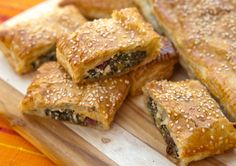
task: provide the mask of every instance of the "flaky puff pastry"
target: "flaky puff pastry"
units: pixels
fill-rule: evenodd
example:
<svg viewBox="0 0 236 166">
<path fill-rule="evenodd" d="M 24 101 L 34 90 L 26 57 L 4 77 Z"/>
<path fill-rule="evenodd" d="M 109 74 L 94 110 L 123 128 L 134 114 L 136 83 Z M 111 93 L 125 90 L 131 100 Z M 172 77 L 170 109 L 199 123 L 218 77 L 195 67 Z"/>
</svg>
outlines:
<svg viewBox="0 0 236 166">
<path fill-rule="evenodd" d="M 74 4 L 77 8 L 78 7 L 82 14 L 86 17 L 90 19 L 103 18 L 109 18 L 114 10 L 119 10 L 124 8 L 133 7 L 134 7 L 133 0 L 63 0 L 61 3 L 62 7 L 63 6 L 70 4 Z"/>
<path fill-rule="evenodd" d="M 174 66 L 178 61 L 178 55 L 174 47 L 170 41 L 166 38 L 162 36 L 160 46 L 161 44 L 160 51 L 159 55 L 157 55 L 157 59 L 153 60 L 153 61 L 141 67 L 130 73 L 131 86 L 130 91 L 130 95 L 132 96 L 136 96 L 141 94 L 142 92 L 142 87 L 148 82 L 154 80 L 163 80 L 168 79 L 172 76 L 174 68 Z"/>
<path fill-rule="evenodd" d="M 186 165 L 191 162 L 205 158 L 212 155 L 219 154 L 229 149 L 236 147 L 236 130 L 233 124 L 226 119 L 216 101 L 211 96 L 203 85 L 199 81 L 191 80 L 184 81 L 178 82 L 158 81 L 154 81 L 147 84 L 143 89 L 145 96 L 145 100 L 148 109 L 151 113 L 154 119 L 156 126 L 158 127 L 165 139 L 167 144 L 167 153 L 172 155 L 180 160 L 181 165 Z"/>
<path fill-rule="evenodd" d="M 73 34 L 64 36 L 65 37 L 59 39 L 57 43 L 57 57 L 58 61 L 67 71 L 75 82 L 92 81 L 103 78 L 122 75 L 134 70 L 139 67 L 148 63 L 156 58 L 156 52 L 160 50 L 160 37 L 153 29 L 150 24 L 146 23 L 136 8 L 127 8 L 119 11 L 114 11 L 111 19 L 101 19 L 86 23 L 76 30 Z"/>
<path fill-rule="evenodd" d="M 73 123 L 93 127 L 104 130 L 109 129 L 114 117 L 116 112 L 122 104 L 128 93 L 130 85 L 129 81 L 127 76 L 119 77 L 111 79 L 107 79 L 89 84 L 83 85 L 78 85 L 72 82 L 70 77 L 60 65 L 56 62 L 48 62 L 43 65 L 38 69 L 38 73 L 29 87 L 25 96 L 21 104 L 21 109 L 23 113 L 37 115 L 43 117 L 49 117 L 53 119 L 72 122 Z"/>
<path fill-rule="evenodd" d="M 236 121 L 236 31 L 235 27 L 236 23 L 236 5 L 235 1 L 229 0 L 207 0 L 203 1 L 191 0 L 193 1 L 183 0 L 170 1 L 162 0 L 155 0 L 154 4 L 156 17 L 165 32 L 175 45 L 180 55 L 180 62 L 188 72 L 190 76 L 199 79 L 202 83 L 206 85 L 209 90 L 224 108 L 225 113 L 230 120 Z"/>
<path fill-rule="evenodd" d="M 51 59 L 55 59 L 55 49 L 56 39 L 61 33 L 65 33 L 73 31 L 86 21 L 85 19 L 75 7 L 71 6 L 67 6 L 62 8 L 56 4 L 51 6 L 51 11 L 29 19 L 22 22 L 19 22 L 14 25 L 8 26 L 3 26 L 0 30 L 0 48 L 3 52 L 6 57 L 17 73 L 22 74 L 27 73 L 35 69 L 42 63 Z"/>
<path fill-rule="evenodd" d="M 155 30 L 159 32 L 160 35 L 161 33 L 162 35 L 163 31 L 160 26 L 159 23 L 155 17 L 155 13 L 153 4 L 154 0 L 133 0 L 133 2 L 140 10 L 142 14 L 148 22 L 150 22 L 155 29 Z"/>
</svg>

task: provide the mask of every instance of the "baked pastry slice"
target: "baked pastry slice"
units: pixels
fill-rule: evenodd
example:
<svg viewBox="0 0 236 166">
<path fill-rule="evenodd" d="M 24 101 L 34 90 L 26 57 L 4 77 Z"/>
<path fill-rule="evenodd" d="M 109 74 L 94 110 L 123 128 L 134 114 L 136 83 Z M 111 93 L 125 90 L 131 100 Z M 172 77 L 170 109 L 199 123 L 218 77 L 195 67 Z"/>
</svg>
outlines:
<svg viewBox="0 0 236 166">
<path fill-rule="evenodd" d="M 151 25 L 145 22 L 136 8 L 127 8 L 119 11 L 114 11 L 111 19 L 101 19 L 86 23 L 79 28 L 72 34 L 59 39 L 57 45 L 57 57 L 58 61 L 67 71 L 75 82 L 92 81 L 103 78 L 125 74 L 139 67 L 148 63 L 156 58 L 157 51 L 159 51 L 160 45 L 160 36 L 152 29 Z"/>
<path fill-rule="evenodd" d="M 63 8 L 58 7 L 57 4 L 49 6 L 51 8 L 50 12 L 41 12 L 43 13 L 24 21 L 19 21 L 15 24 L 10 26 L 8 25 L 4 26 L 3 24 L 0 30 L 0 48 L 3 52 L 6 57 L 17 73 L 22 74 L 35 70 L 38 66 L 46 61 L 52 60 L 56 60 L 55 52 L 56 50 L 55 46 L 56 42 L 56 38 L 58 34 L 70 32 L 74 30 L 86 21 L 84 17 L 79 13 L 78 9 L 72 6 L 67 6 Z"/>
<path fill-rule="evenodd" d="M 82 14 L 86 17 L 90 19 L 103 18 L 109 18 L 114 10 L 119 10 L 124 8 L 133 7 L 134 7 L 133 0 L 63 0 L 61 3 L 61 5 L 65 6 L 63 5 L 73 4 L 77 7 L 78 7 Z"/>
<path fill-rule="evenodd" d="M 174 68 L 174 66 L 178 61 L 178 55 L 175 49 L 172 44 L 167 38 L 163 37 L 162 36 L 160 45 L 161 43 L 160 53 L 158 54 L 156 59 L 149 63 L 137 69 L 130 73 L 131 85 L 130 91 L 130 95 L 133 96 L 140 95 L 142 92 L 142 87 L 148 82 L 154 80 L 163 80 L 168 79 L 172 76 Z"/>
<path fill-rule="evenodd" d="M 128 93 L 130 85 L 129 81 L 126 76 L 111 79 L 111 78 L 89 84 L 83 85 L 78 85 L 72 82 L 71 78 L 57 62 L 48 62 L 43 65 L 38 69 L 38 73 L 29 87 L 26 95 L 21 103 L 21 109 L 23 113 L 37 115 L 43 117 L 47 117 L 58 120 L 64 121 L 68 121 L 72 123 L 87 126 L 93 127 L 106 130 L 109 129 L 114 117 L 116 112 L 122 104 Z"/>
<path fill-rule="evenodd" d="M 224 110 L 225 115 L 232 121 L 236 121 L 236 31 L 235 27 L 236 23 L 236 6 L 235 1 L 229 0 L 219 0 L 211 1 L 213 0 L 198 1 L 178 0 L 174 1 L 156 0 L 154 4 L 156 17 L 158 21 L 165 31 L 166 35 L 171 39 L 180 55 L 180 62 L 185 68 L 191 77 L 197 78 L 208 88 L 211 93 L 220 103 Z"/>
<path fill-rule="evenodd" d="M 147 107 L 154 119 L 156 125 L 162 134 L 167 144 L 167 153 L 179 159 L 182 165 L 186 165 L 191 162 L 198 160 L 217 154 L 221 153 L 229 149 L 236 147 L 236 130 L 233 124 L 227 120 L 221 111 L 219 106 L 216 102 L 210 95 L 207 90 L 199 81 L 191 80 L 187 80 L 179 82 L 157 81 L 154 81 L 147 84 L 143 89 L 145 96 L 145 100 Z"/>
</svg>

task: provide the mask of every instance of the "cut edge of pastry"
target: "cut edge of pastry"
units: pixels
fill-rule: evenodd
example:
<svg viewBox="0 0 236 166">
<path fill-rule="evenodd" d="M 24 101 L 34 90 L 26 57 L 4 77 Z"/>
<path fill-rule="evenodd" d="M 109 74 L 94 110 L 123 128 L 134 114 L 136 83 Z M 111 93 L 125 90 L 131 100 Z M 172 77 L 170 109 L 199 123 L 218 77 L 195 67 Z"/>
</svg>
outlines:
<svg viewBox="0 0 236 166">
<path fill-rule="evenodd" d="M 35 107 L 33 105 L 29 106 L 28 100 L 30 100 L 31 99 L 29 95 L 24 98 L 20 104 L 20 109 L 23 113 L 32 115 L 36 115 L 40 117 L 45 117 L 51 119 L 58 120 L 71 123 L 94 128 L 101 130 L 109 130 L 110 128 L 116 113 L 119 109 L 123 103 L 128 93 L 128 87 L 124 94 L 122 94 L 122 98 L 116 105 L 111 107 L 110 110 L 113 110 L 111 115 L 110 113 L 109 115 L 109 119 L 108 120 L 108 116 L 103 117 L 103 115 L 100 115 L 99 111 L 95 111 L 93 110 L 97 108 L 86 106 L 80 106 L 74 105 L 68 106 L 62 109 L 60 108 L 44 108 L 30 109 L 32 110 L 27 109 L 28 107 L 33 108 Z M 85 112 L 90 112 L 90 111 L 95 112 L 94 116 L 97 117 L 101 117 L 97 119 L 96 119 Z M 104 108 L 99 108 L 102 109 Z M 106 120 L 103 119 L 105 118 Z"/>
<path fill-rule="evenodd" d="M 105 79 L 111 77 L 118 77 L 126 74 L 137 69 L 138 68 L 147 64 L 156 58 L 156 52 L 157 52 L 159 51 L 159 46 L 156 50 L 158 51 L 154 52 L 155 51 L 151 52 L 148 50 L 151 50 L 150 46 L 154 45 L 152 40 L 149 47 L 139 48 L 139 50 L 136 49 L 128 50 L 120 52 L 119 51 L 107 59 L 106 60 L 102 60 L 102 58 L 98 59 L 95 61 L 89 63 L 85 63 L 81 64 L 79 68 L 74 66 L 73 62 L 69 62 L 60 50 L 61 49 L 57 48 L 57 58 L 60 63 L 67 71 L 71 76 L 74 81 L 78 83 L 93 82 L 99 79 Z M 137 60 L 136 56 L 137 57 L 138 55 L 139 59 Z M 129 61 L 131 63 L 126 63 Z"/>
<path fill-rule="evenodd" d="M 142 87 L 148 82 L 154 80 L 166 80 L 170 79 L 173 74 L 174 71 L 174 67 L 177 62 L 178 62 L 176 57 L 167 61 L 161 61 L 155 60 L 152 62 L 144 66 L 139 68 L 131 73 L 130 74 L 131 83 L 130 94 L 132 96 L 137 96 L 142 94 Z"/>
<path fill-rule="evenodd" d="M 59 50 L 57 46 L 56 51 L 56 57 L 58 61 L 64 68 L 69 74 L 73 80 L 78 80 L 77 76 L 78 77 L 82 77 L 79 75 L 78 74 L 80 72 L 75 71 L 74 72 L 73 65 L 69 64 L 71 63 L 66 59 L 66 56 L 65 56 L 61 53 L 60 48 Z M 75 73 L 76 72 L 77 72 L 77 74 L 76 76 Z M 82 69 L 82 66 L 81 67 Z"/>
<path fill-rule="evenodd" d="M 124 95 L 121 103 L 120 101 L 119 105 L 116 105 L 116 108 L 110 108 L 112 109 L 116 109 L 111 116 L 112 118 L 109 119 L 109 121 L 102 121 L 103 118 L 100 118 L 100 120 L 96 119 L 84 114 L 83 112 L 95 111 L 93 107 L 83 107 L 75 106 L 77 105 L 67 107 L 62 109 L 60 108 L 50 108 L 31 110 L 27 110 L 25 104 L 25 99 L 21 102 L 20 107 L 21 111 L 25 114 L 35 115 L 40 117 L 52 119 L 66 122 L 70 122 L 71 124 L 75 124 L 88 127 L 95 128 L 101 130 L 109 130 L 111 126 L 111 124 L 114 118 L 114 116 L 126 97 L 126 95 Z M 99 113 L 98 115 L 95 116 L 99 116 Z"/>
<path fill-rule="evenodd" d="M 168 154 L 175 158 L 179 158 L 177 157 L 179 156 L 177 147 L 175 143 L 175 140 L 171 137 L 171 133 L 169 132 L 168 123 L 168 116 L 165 110 L 157 103 L 154 100 L 149 94 L 148 95 L 145 89 L 144 91 L 145 95 L 144 99 L 145 99 L 146 106 L 152 117 L 154 121 L 155 125 L 159 130 L 163 136 L 165 141 L 167 145 L 166 150 L 167 154 Z"/>
<path fill-rule="evenodd" d="M 148 60 L 149 62 L 150 56 L 144 48 L 144 50 L 140 49 L 142 50 L 128 50 L 123 52 L 119 52 L 110 57 L 109 59 L 104 61 L 96 66 L 92 66 L 88 69 L 85 72 L 83 76 L 86 81 L 92 81 L 96 80 L 100 78 L 106 78 L 112 76 L 118 76 L 123 75 L 143 65 L 143 62 Z"/>
<path fill-rule="evenodd" d="M 175 65 L 178 63 L 178 54 L 172 43 L 166 38 L 162 36 L 161 40 L 160 45 L 161 43 L 160 51 L 158 50 L 156 54 L 157 54 L 156 59 L 152 61 L 147 64 L 140 67 L 130 73 L 131 84 L 130 95 L 132 96 L 136 96 L 142 94 L 142 88 L 148 81 L 157 80 L 165 80 L 170 78 L 173 74 Z"/>
<path fill-rule="evenodd" d="M 55 50 L 52 51 L 52 46 L 48 46 L 43 48 L 39 48 L 37 52 L 35 50 L 33 54 L 31 52 L 30 60 L 22 59 L 16 55 L 13 51 L 10 51 L 4 43 L 0 41 L 0 47 L 3 52 L 4 55 L 9 63 L 18 74 L 25 74 L 35 70 L 42 64 L 46 61 L 51 60 L 56 60 Z M 33 55 L 34 54 L 36 55 Z"/>
</svg>

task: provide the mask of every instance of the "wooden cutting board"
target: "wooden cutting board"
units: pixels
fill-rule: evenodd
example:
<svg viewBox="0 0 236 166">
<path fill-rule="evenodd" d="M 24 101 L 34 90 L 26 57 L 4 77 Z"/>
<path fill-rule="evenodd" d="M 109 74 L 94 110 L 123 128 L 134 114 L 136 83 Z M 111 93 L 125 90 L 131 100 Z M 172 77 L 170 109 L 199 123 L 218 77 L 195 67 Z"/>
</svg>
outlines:
<svg viewBox="0 0 236 166">
<path fill-rule="evenodd" d="M 48 156 L 53 161 L 59 165 L 77 166 L 80 165 L 117 165 L 132 166 L 173 165 L 177 162 L 172 158 L 167 156 L 165 151 L 166 145 L 161 135 L 153 123 L 153 121 L 146 110 L 141 96 L 134 98 L 129 97 L 118 112 L 111 130 L 106 132 L 84 127 L 41 118 L 27 115 L 22 115 L 18 108 L 18 105 L 24 94 L 34 74 L 23 76 L 17 76 L 7 62 L 0 51 L 0 112 L 6 116 L 11 123 L 13 128 L 26 139 Z M 223 154 L 190 164 L 203 166 L 208 165 L 212 166 L 215 165 L 236 165 L 236 150 L 232 150 Z M 55 4 L 58 0 L 47 1 L 10 20 L 5 24 L 14 24 L 16 20 L 25 19 L 33 16 L 32 12 L 40 13 L 49 11 L 49 6 Z M 177 66 L 173 80 L 181 80 L 187 78 L 184 70 Z"/>
</svg>

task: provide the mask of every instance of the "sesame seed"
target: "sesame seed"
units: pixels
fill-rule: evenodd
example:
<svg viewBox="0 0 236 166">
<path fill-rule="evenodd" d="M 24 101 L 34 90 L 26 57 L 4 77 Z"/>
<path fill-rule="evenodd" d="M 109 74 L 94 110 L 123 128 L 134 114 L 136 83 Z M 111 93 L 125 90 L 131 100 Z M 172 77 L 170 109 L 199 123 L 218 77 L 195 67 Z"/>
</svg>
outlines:
<svg viewBox="0 0 236 166">
<path fill-rule="evenodd" d="M 205 128 L 202 128 L 202 133 L 205 133 Z"/>
<path fill-rule="evenodd" d="M 125 80 L 125 84 L 129 84 L 130 83 L 129 80 Z"/>
<path fill-rule="evenodd" d="M 224 129 L 226 127 L 223 125 L 221 125 L 221 128 Z"/>
</svg>

